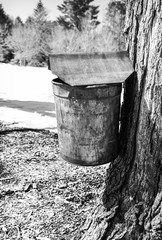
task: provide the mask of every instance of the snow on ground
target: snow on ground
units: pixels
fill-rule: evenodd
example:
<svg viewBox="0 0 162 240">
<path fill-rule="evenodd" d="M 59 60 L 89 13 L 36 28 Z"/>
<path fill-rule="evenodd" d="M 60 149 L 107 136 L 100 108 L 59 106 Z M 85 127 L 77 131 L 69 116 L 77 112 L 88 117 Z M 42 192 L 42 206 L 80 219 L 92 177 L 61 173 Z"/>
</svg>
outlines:
<svg viewBox="0 0 162 240">
<path fill-rule="evenodd" d="M 52 89 L 52 84 L 51 82 L 56 76 L 51 73 L 47 68 L 23 67 L 15 66 L 8 64 L 0 64 L 0 120 L 9 125 L 14 124 L 15 127 L 45 128 L 48 129 L 56 129 L 57 126 L 56 121 L 56 115 L 54 105 L 54 99 Z"/>
<path fill-rule="evenodd" d="M 0 64 L 0 76 L 1 74 L 0 81 L 0 96 L 6 99 L 11 99 L 13 100 L 18 99 L 23 101 L 30 100 L 42 101 L 43 102 L 53 101 L 52 85 L 51 82 L 56 76 L 52 74 L 49 70 L 45 68 L 27 67 L 22 67 L 6 64 Z"/>
</svg>

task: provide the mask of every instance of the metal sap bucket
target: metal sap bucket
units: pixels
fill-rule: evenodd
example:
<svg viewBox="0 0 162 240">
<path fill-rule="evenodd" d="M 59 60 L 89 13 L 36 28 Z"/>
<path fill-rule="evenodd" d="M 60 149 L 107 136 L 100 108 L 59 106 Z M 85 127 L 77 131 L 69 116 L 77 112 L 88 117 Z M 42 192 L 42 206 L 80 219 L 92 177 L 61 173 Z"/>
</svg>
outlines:
<svg viewBox="0 0 162 240">
<path fill-rule="evenodd" d="M 92 86 L 71 86 L 57 79 L 52 81 L 55 100 L 58 132 L 61 157 L 67 161 L 78 165 L 89 166 L 101 165 L 113 161 L 118 155 L 118 139 L 119 125 L 120 103 L 120 96 L 122 87 L 122 83 Z"/>
<path fill-rule="evenodd" d="M 120 96 L 122 84 L 125 80 L 134 70 L 131 62 L 128 56 L 127 52 L 109 52 L 105 53 L 85 53 L 63 54 L 49 55 L 49 68 L 59 79 L 53 81 L 53 90 L 55 98 L 56 109 L 58 128 L 58 132 L 61 155 L 63 159 L 75 164 L 82 165 L 92 166 L 104 164 L 114 160 L 118 155 L 118 135 L 119 125 L 120 103 Z"/>
</svg>

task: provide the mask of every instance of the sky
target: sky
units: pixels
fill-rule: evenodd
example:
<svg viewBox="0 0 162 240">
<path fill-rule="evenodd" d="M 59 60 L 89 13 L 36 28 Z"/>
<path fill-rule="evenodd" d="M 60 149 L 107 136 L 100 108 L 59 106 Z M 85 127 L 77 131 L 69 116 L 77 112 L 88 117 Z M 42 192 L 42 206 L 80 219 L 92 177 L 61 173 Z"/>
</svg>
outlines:
<svg viewBox="0 0 162 240">
<path fill-rule="evenodd" d="M 0 0 L 0 4 L 2 4 L 4 11 L 5 9 L 6 14 L 10 15 L 10 16 L 15 18 L 19 15 L 24 22 L 30 14 L 31 15 L 33 13 L 33 9 L 36 7 L 39 0 Z M 63 3 L 63 0 L 42 0 L 43 3 L 47 10 L 48 10 L 49 20 L 56 20 L 56 19 L 60 14 L 61 13 L 57 8 L 57 6 Z M 101 20 L 102 20 L 105 12 L 105 9 L 109 0 L 93 0 L 95 1 L 91 4 L 95 5 L 100 6 L 99 11 L 100 9 L 99 18 Z"/>
</svg>

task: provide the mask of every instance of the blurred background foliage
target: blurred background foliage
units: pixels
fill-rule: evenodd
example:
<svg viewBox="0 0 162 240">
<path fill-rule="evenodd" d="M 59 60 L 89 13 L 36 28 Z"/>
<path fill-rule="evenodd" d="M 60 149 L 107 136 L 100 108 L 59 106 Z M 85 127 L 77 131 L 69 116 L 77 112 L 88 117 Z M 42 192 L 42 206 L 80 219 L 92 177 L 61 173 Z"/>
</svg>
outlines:
<svg viewBox="0 0 162 240">
<path fill-rule="evenodd" d="M 47 66 L 48 58 L 49 54 L 82 52 L 97 52 L 118 51 L 125 50 L 125 44 L 123 32 L 124 26 L 126 8 L 124 0 L 114 0 L 108 1 L 105 16 L 103 22 L 99 22 L 98 17 L 99 12 L 98 7 L 93 5 L 93 0 L 64 0 L 62 4 L 58 6 L 60 13 L 60 17 L 58 17 L 56 21 L 48 21 L 48 13 L 42 1 L 43 0 L 39 0 L 32 14 L 23 22 L 19 16 L 14 19 L 7 15 L 1 3 L 0 6 L 0 62 L 16 64 L 26 66 L 35 66 L 42 67 Z"/>
</svg>

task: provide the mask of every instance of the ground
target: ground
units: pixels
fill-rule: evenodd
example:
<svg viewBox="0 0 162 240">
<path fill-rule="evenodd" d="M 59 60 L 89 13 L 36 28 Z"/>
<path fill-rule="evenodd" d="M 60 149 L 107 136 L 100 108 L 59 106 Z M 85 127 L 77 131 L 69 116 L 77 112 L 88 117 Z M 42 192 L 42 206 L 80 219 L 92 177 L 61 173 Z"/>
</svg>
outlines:
<svg viewBox="0 0 162 240">
<path fill-rule="evenodd" d="M 0 137 L 0 239 L 7 240 L 78 240 L 84 231 L 81 227 L 91 211 L 100 199 L 101 194 L 104 188 L 104 179 L 108 165 L 97 167 L 82 167 L 69 164 L 62 160 L 59 156 L 59 149 L 57 131 L 55 123 L 55 112 L 52 108 L 47 112 L 48 107 L 53 100 L 47 93 L 42 98 L 38 101 L 39 94 L 32 95 L 36 89 L 33 89 L 28 96 L 22 93 L 23 83 L 19 89 L 19 95 L 12 96 L 12 89 L 10 89 L 10 94 L 6 91 L 1 92 Z M 4 118 L 3 111 L 5 108 L 7 112 L 13 111 L 14 115 L 7 114 Z M 9 69 L 16 68 L 15 78 L 19 67 L 9 66 Z M 38 115 L 37 121 L 33 121 L 35 114 Z M 28 113 L 32 114 L 30 118 L 25 117 Z M 22 115 L 18 112 L 21 105 Z M 41 120 L 44 116 L 47 117 L 42 123 Z M 33 102 L 39 102 L 39 103 L 33 106 Z M 25 73 L 21 70 L 27 77 L 27 68 Z M 35 68 L 31 70 L 38 71 L 39 70 Z M 16 116 L 18 122 L 14 122 Z M 34 110 L 30 110 L 32 105 Z M 8 68 L 5 64 L 4 69 Z M 51 115 L 48 117 L 49 111 Z M 45 88 L 39 91 L 45 90 Z"/>
</svg>

